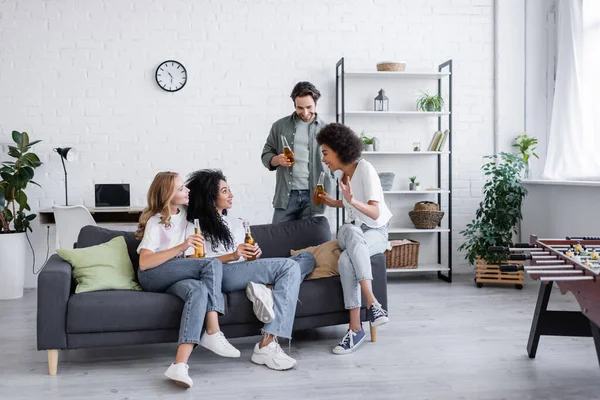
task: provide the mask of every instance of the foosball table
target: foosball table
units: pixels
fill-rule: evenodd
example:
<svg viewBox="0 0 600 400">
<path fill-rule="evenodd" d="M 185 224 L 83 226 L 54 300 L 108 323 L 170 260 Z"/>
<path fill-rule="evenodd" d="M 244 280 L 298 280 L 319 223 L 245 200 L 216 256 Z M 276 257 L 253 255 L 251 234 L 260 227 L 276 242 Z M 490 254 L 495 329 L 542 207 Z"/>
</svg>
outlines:
<svg viewBox="0 0 600 400">
<path fill-rule="evenodd" d="M 564 239 L 540 239 L 535 235 L 531 235 L 529 243 L 518 243 L 511 247 L 489 247 L 491 251 L 508 254 L 508 262 L 500 265 L 501 272 L 524 271 L 535 280 L 541 281 L 527 347 L 529 358 L 535 358 L 541 335 L 558 336 L 593 337 L 597 356 L 600 364 L 600 237 L 568 237 Z M 570 292 L 574 295 L 582 311 L 563 311 L 547 310 L 548 302 L 555 282 L 563 295 Z M 526 262 L 530 265 L 512 264 L 510 260 Z"/>
</svg>

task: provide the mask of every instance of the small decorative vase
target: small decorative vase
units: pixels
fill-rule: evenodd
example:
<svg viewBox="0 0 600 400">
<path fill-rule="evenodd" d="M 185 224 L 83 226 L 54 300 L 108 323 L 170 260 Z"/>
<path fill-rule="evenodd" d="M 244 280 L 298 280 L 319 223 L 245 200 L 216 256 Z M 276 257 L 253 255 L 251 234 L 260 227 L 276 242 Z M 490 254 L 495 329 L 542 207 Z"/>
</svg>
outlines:
<svg viewBox="0 0 600 400">
<path fill-rule="evenodd" d="M 529 163 L 525 163 L 525 168 L 523 172 L 523 178 L 524 180 L 528 180 L 532 179 L 531 175 L 531 171 Z"/>
<path fill-rule="evenodd" d="M 409 190 L 411 191 L 415 191 L 416 189 L 416 184 L 411 182 L 410 184 L 409 182 Z"/>
<path fill-rule="evenodd" d="M 373 151 L 373 144 L 365 144 L 364 147 L 364 151 Z"/>
<path fill-rule="evenodd" d="M 373 137 L 373 151 L 381 151 L 381 142 L 379 138 L 375 137 Z"/>
</svg>

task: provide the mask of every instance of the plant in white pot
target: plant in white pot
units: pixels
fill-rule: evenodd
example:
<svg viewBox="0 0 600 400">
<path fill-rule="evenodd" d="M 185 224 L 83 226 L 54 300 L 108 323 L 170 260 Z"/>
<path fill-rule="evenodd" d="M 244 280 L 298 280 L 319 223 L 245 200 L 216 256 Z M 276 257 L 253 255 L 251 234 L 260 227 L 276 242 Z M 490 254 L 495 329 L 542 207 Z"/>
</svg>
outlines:
<svg viewBox="0 0 600 400">
<path fill-rule="evenodd" d="M 40 186 L 32 180 L 34 176 L 34 170 L 42 164 L 38 156 L 29 150 L 40 141 L 30 142 L 28 133 L 13 131 L 12 138 L 16 145 L 8 145 L 8 155 L 15 160 L 1 162 L 0 171 L 0 255 L 0 299 L 12 299 L 22 297 L 23 291 L 27 244 L 26 230 L 32 231 L 30 224 L 32 220 L 36 218 L 36 214 L 26 212 L 31 210 L 25 190 L 29 183 Z"/>
</svg>

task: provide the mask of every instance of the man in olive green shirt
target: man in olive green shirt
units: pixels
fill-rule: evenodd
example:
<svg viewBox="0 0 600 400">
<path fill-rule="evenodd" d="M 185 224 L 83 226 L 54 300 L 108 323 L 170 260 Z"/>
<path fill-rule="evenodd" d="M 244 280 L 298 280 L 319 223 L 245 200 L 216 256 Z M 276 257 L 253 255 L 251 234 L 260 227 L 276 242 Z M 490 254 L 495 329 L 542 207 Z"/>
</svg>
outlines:
<svg viewBox="0 0 600 400">
<path fill-rule="evenodd" d="M 329 194 L 332 183 L 330 173 L 321 161 L 321 150 L 316 140 L 316 136 L 325 124 L 318 117 L 316 110 L 317 101 L 320 97 L 320 93 L 315 86 L 308 82 L 299 82 L 294 88 L 291 95 L 296 111 L 289 116 L 281 118 L 272 125 L 271 130 L 264 146 L 261 158 L 265 167 L 272 171 L 276 171 L 276 185 L 273 203 L 274 211 L 273 224 L 307 218 L 317 214 L 323 214 L 325 208 L 324 203 L 318 206 L 312 205 L 312 197 L 321 172 L 325 172 L 324 188 Z M 294 154 L 295 162 L 293 166 L 288 158 L 283 153 L 283 147 L 282 136 L 285 137 Z"/>
</svg>

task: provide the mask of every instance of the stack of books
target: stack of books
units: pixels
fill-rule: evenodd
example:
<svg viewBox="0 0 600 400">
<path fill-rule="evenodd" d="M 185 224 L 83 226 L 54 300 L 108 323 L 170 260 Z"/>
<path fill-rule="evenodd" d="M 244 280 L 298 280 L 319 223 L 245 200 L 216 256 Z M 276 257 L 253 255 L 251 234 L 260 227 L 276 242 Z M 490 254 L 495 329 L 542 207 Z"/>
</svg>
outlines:
<svg viewBox="0 0 600 400">
<path fill-rule="evenodd" d="M 449 129 L 444 131 L 437 131 L 434 133 L 430 143 L 428 147 L 427 151 L 442 151 L 444 147 L 450 133 Z"/>
</svg>

